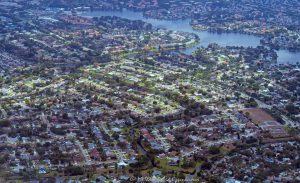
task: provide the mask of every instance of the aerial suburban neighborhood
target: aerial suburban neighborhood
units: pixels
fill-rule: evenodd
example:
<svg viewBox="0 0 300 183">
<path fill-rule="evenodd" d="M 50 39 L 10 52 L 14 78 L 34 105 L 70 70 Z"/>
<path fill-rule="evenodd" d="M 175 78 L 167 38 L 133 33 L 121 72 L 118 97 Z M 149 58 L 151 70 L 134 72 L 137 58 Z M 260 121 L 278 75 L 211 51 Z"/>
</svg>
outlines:
<svg viewBox="0 0 300 183">
<path fill-rule="evenodd" d="M 261 182 L 267 183 L 300 182 L 300 20 L 300 3 L 296 0 L 234 0 L 204 1 L 188 0 L 31 0 L 2 0 L 0 7 L 0 182 L 18 183 L 23 182 L 91 182 L 95 183 L 114 182 L 206 182 L 210 183 Z M 257 46 L 249 45 L 255 38 Z M 211 40 L 204 44 L 206 40 L 207 35 Z M 222 38 L 228 42 L 217 42 Z M 244 44 L 235 44 L 235 40 Z"/>
</svg>

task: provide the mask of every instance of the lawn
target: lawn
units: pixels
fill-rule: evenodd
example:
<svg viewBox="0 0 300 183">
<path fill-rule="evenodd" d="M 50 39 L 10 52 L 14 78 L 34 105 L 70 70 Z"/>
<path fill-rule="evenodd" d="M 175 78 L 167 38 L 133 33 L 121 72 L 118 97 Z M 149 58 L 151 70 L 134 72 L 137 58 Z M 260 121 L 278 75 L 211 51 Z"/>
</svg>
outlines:
<svg viewBox="0 0 300 183">
<path fill-rule="evenodd" d="M 201 165 L 202 164 L 204 163 L 202 162 L 196 162 L 196 163 L 195 167 L 187 168 L 189 169 L 183 168 L 181 167 L 182 163 L 182 161 L 180 162 L 178 166 L 169 166 L 168 164 L 168 160 L 166 159 L 162 159 L 156 158 L 155 160 L 159 162 L 159 166 L 162 167 L 158 169 L 166 170 L 170 170 L 179 171 L 188 172 L 192 173 L 195 169 L 197 167 Z"/>
</svg>

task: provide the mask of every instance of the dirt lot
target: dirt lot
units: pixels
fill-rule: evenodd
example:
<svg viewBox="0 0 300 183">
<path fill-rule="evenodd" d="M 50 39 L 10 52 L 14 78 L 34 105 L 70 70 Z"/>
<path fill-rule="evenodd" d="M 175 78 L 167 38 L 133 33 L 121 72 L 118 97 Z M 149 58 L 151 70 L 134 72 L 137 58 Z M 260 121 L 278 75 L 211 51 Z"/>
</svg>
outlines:
<svg viewBox="0 0 300 183">
<path fill-rule="evenodd" d="M 253 122 L 258 125 L 259 124 L 266 121 L 277 121 L 274 118 L 263 110 L 258 108 L 254 108 L 256 109 L 246 109 L 243 111 L 245 115 L 248 111 L 249 115 L 249 117 L 252 121 Z"/>
</svg>

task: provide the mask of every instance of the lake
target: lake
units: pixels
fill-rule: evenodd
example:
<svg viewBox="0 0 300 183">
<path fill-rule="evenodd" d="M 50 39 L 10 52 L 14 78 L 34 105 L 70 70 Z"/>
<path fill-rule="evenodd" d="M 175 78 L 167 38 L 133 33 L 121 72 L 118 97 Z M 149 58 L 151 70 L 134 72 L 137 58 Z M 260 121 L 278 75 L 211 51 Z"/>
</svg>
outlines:
<svg viewBox="0 0 300 183">
<path fill-rule="evenodd" d="M 222 46 L 234 46 L 255 47 L 260 45 L 260 38 L 257 36 L 238 33 L 224 33 L 220 34 L 203 31 L 198 31 L 193 29 L 190 24 L 190 19 L 172 21 L 170 20 L 161 20 L 149 18 L 144 17 L 142 12 L 137 12 L 124 9 L 123 11 L 88 11 L 80 12 L 80 15 L 88 17 L 114 16 L 115 16 L 132 20 L 142 20 L 148 23 L 150 23 L 154 26 L 159 28 L 163 28 L 175 31 L 181 31 L 193 33 L 198 35 L 200 39 L 200 43 L 192 48 L 188 48 L 183 52 L 187 54 L 191 54 L 197 47 L 202 46 L 206 46 L 211 43 L 216 43 Z M 287 50 L 279 50 L 277 51 L 278 57 L 277 61 L 279 63 L 277 64 L 294 63 L 300 62 L 300 52 L 291 52 Z"/>
</svg>

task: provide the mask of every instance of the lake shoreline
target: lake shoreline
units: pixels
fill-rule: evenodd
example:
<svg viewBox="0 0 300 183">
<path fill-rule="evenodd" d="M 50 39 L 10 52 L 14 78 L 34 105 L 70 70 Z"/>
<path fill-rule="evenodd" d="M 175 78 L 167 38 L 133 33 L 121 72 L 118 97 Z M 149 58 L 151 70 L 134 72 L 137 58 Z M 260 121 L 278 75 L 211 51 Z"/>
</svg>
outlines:
<svg viewBox="0 0 300 183">
<path fill-rule="evenodd" d="M 216 43 L 222 46 L 234 46 L 253 47 L 262 46 L 261 41 L 261 36 L 250 34 L 244 34 L 241 32 L 234 33 L 228 32 L 217 33 L 208 31 L 198 30 L 194 29 L 190 23 L 191 21 L 190 19 L 180 20 L 167 20 L 157 19 L 146 17 L 142 14 L 144 13 L 125 9 L 121 11 L 115 10 L 109 10 L 111 11 L 104 10 L 82 11 L 78 12 L 80 16 L 90 17 L 113 16 L 124 18 L 132 20 L 141 20 L 151 24 L 155 27 L 175 31 L 179 31 L 193 33 L 200 37 L 200 42 L 192 47 L 189 47 L 182 52 L 186 54 L 191 54 L 199 47 L 203 46 L 205 47 L 212 43 Z M 300 52 L 292 52 L 288 50 L 284 49 L 275 50 L 278 56 L 277 60 L 277 64 L 295 64 L 300 61 Z"/>
</svg>

